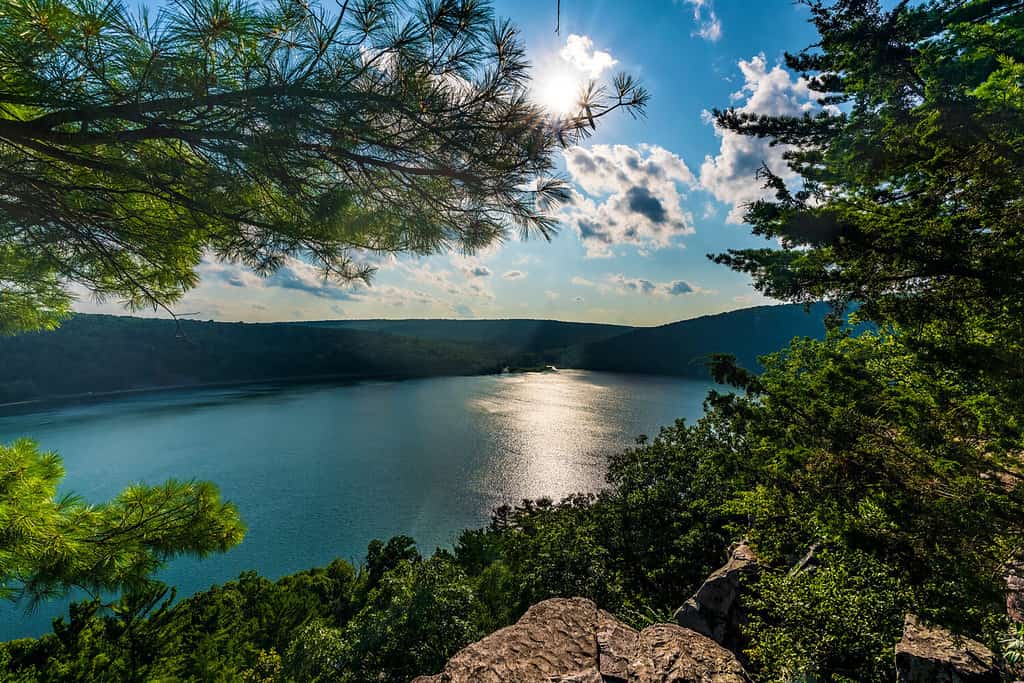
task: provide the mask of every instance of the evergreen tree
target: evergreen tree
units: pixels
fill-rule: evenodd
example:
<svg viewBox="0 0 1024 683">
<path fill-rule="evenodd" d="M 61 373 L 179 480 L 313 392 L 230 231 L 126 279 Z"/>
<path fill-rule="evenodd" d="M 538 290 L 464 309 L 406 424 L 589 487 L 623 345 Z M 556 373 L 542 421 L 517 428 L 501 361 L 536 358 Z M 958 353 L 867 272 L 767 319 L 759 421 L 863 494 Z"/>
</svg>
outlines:
<svg viewBox="0 0 1024 683">
<path fill-rule="evenodd" d="M 170 481 L 158 486 L 131 486 L 110 502 L 92 506 L 71 495 L 59 496 L 56 490 L 64 474 L 58 455 L 40 452 L 32 441 L 22 440 L 9 445 L 0 445 L 0 560 L 0 597 L 15 599 L 25 595 L 36 601 L 76 586 L 94 592 L 122 589 L 132 592 L 149 590 L 149 576 L 166 559 L 186 553 L 200 556 L 229 549 L 240 541 L 244 530 L 234 506 L 221 500 L 215 487 L 207 483 Z"/>
<path fill-rule="evenodd" d="M 1021 219 L 1024 191 L 1024 4 L 1016 0 L 933 0 L 916 4 L 903 0 L 887 11 L 878 0 L 808 1 L 820 38 L 816 46 L 785 58 L 789 67 L 804 74 L 811 89 L 823 93 L 821 113 L 798 116 L 770 116 L 726 110 L 716 112 L 718 126 L 785 146 L 787 162 L 798 178 L 787 185 L 774 168 L 761 171 L 774 197 L 750 205 L 746 218 L 756 234 L 778 240 L 783 248 L 731 250 L 714 259 L 753 276 L 757 287 L 773 297 L 796 302 L 831 300 L 839 310 L 856 301 L 862 314 L 882 323 L 894 323 L 934 360 L 1007 387 L 1003 397 L 1020 397 L 1024 373 L 1024 223 Z"/>
</svg>

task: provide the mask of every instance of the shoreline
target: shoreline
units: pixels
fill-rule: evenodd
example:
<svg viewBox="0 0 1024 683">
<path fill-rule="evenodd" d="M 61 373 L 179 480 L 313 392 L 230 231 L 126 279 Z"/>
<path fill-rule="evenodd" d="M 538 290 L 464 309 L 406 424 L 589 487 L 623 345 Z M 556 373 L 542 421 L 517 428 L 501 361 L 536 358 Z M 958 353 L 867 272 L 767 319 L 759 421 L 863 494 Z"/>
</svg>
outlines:
<svg viewBox="0 0 1024 683">
<path fill-rule="evenodd" d="M 437 377 L 462 377 L 501 374 L 497 371 L 459 374 L 398 374 L 340 373 L 325 375 L 315 375 L 272 377 L 248 380 L 227 380 L 223 381 L 134 388 L 97 392 L 86 392 L 53 396 L 12 402 L 0 403 L 0 417 L 41 412 L 48 408 L 72 405 L 83 405 L 111 401 L 124 397 L 140 396 L 170 392 L 265 385 L 281 386 L 313 384 L 354 383 L 362 381 L 399 381 Z"/>
</svg>

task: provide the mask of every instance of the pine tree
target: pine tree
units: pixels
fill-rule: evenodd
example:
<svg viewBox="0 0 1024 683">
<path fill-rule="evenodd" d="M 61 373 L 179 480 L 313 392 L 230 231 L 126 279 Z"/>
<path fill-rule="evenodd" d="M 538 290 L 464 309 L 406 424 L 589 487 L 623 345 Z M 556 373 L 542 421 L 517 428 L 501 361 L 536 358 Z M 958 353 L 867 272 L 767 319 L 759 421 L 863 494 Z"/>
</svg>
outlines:
<svg viewBox="0 0 1024 683">
<path fill-rule="evenodd" d="M 481 249 L 515 230 L 550 237 L 556 226 L 549 207 L 566 197 L 566 185 L 553 174 L 553 151 L 587 134 L 602 117 L 617 109 L 642 114 L 648 94 L 625 74 L 606 87 L 592 83 L 580 92 L 578 113 L 554 119 L 528 97 L 529 68 L 515 28 L 479 0 L 354 0 L 333 11 L 303 0 L 252 3 L 241 0 L 175 0 L 155 15 L 129 12 L 120 0 L 9 0 L 0 21 L 0 332 L 54 326 L 69 309 L 68 283 L 79 283 L 97 297 L 120 299 L 130 307 L 165 306 L 197 283 L 196 266 L 207 253 L 270 274 L 290 256 L 306 259 L 341 280 L 365 280 L 373 273 L 367 255 Z"/>
<path fill-rule="evenodd" d="M 1024 4 L 1017 0 L 938 0 L 920 3 L 900 2 L 887 11 L 877 0 L 807 1 L 821 40 L 813 47 L 786 58 L 788 66 L 804 75 L 810 88 L 822 93 L 820 113 L 797 116 L 770 116 L 726 110 L 716 112 L 719 127 L 786 146 L 786 159 L 798 177 L 788 185 L 776 171 L 765 167 L 761 175 L 775 196 L 751 205 L 746 217 L 756 233 L 779 241 L 783 248 L 731 250 L 714 260 L 753 275 L 757 287 L 770 296 L 798 303 L 831 299 L 838 310 L 857 302 L 863 315 L 883 324 L 895 324 L 928 355 L 945 366 L 964 369 L 966 377 L 1008 386 L 1003 396 L 1020 396 L 1024 381 L 1024 247 Z"/>
</svg>

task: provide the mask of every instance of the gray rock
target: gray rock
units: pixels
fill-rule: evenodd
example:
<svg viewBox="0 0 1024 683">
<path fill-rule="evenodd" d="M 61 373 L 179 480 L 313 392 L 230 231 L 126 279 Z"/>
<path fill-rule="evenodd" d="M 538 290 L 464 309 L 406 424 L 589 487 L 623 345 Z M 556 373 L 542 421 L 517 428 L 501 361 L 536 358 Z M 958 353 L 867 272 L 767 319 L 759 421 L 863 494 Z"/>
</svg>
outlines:
<svg viewBox="0 0 1024 683">
<path fill-rule="evenodd" d="M 598 669 L 602 675 L 613 678 L 627 680 L 630 660 L 635 651 L 638 637 L 636 630 L 620 622 L 606 612 L 599 611 L 596 637 L 598 648 Z"/>
<path fill-rule="evenodd" d="M 1006 603 L 1007 615 L 1015 622 L 1019 622 L 1024 621 L 1024 575 L 1024 566 L 1019 561 L 1010 567 L 1005 577 L 1007 592 Z"/>
<path fill-rule="evenodd" d="M 819 542 L 814 542 L 811 546 L 803 558 L 795 565 L 790 570 L 789 575 L 794 576 L 798 574 L 813 572 L 817 570 L 820 565 L 820 553 L 823 545 Z"/>
<path fill-rule="evenodd" d="M 733 550 L 727 563 L 709 576 L 697 591 L 674 615 L 675 621 L 680 625 L 711 638 L 716 642 L 735 652 L 741 651 L 745 641 L 741 631 L 746 618 L 740 597 L 742 579 L 753 575 L 757 570 L 757 558 L 748 545 L 741 544 Z"/>
<path fill-rule="evenodd" d="M 418 677 L 414 683 L 750 683 L 742 667 L 732 654 L 705 636 L 675 625 L 655 625 L 639 633 L 586 599 L 550 599 L 535 605 L 514 625 L 501 629 L 456 653 L 438 675 Z"/>
<path fill-rule="evenodd" d="M 675 624 L 660 624 L 646 628 L 641 632 L 636 654 L 629 671 L 628 683 L 749 683 L 749 679 L 743 668 L 732 654 L 707 637 Z"/>
<path fill-rule="evenodd" d="M 958 637 L 945 629 L 924 624 L 915 615 L 906 615 L 902 638 L 896 647 L 897 683 L 999 683 L 1001 678 L 997 657 L 981 643 L 968 638 Z"/>
</svg>

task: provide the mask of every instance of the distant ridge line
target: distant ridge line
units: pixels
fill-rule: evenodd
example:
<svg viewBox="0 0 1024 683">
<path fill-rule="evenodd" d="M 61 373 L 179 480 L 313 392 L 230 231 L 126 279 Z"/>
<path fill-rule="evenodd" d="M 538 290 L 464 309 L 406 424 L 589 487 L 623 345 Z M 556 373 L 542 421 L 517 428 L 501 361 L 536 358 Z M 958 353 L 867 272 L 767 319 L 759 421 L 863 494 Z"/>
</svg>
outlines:
<svg viewBox="0 0 1024 683">
<path fill-rule="evenodd" d="M 827 304 L 815 304 L 808 315 L 801 305 L 758 306 L 650 327 L 519 318 L 472 320 L 418 318 L 242 323 L 77 314 L 55 331 L 29 333 L 0 340 L 0 407 L 31 406 L 41 402 L 112 397 L 132 392 L 268 383 L 364 380 L 490 374 L 508 367 L 529 368 L 547 365 L 573 369 L 709 378 L 705 362 L 711 353 L 731 353 L 747 368 L 758 369 L 758 357 L 785 346 L 792 337 L 823 337 Z"/>
</svg>

